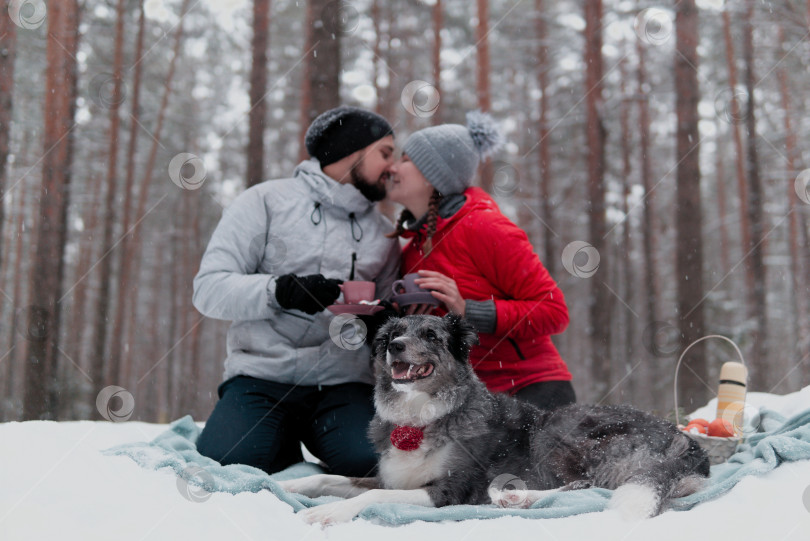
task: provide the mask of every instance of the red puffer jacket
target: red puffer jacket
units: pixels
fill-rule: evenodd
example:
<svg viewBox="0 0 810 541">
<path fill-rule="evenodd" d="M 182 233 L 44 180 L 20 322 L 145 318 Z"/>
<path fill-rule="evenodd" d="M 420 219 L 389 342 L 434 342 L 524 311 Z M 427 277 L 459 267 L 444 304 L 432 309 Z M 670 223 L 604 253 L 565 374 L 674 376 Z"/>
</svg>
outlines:
<svg viewBox="0 0 810 541">
<path fill-rule="evenodd" d="M 512 393 L 529 384 L 544 381 L 573 379 L 570 372 L 550 339 L 550 335 L 562 333 L 570 322 L 563 294 L 535 254 L 526 234 L 500 212 L 496 204 L 482 189 L 472 187 L 463 192 L 467 200 L 461 209 L 448 219 L 439 218 L 431 252 L 427 257 L 421 248 L 425 232 L 424 226 L 419 232 L 406 232 L 405 237 L 411 239 L 403 250 L 403 274 L 424 270 L 438 271 L 454 279 L 463 298 L 476 301 L 495 300 L 497 325 L 494 334 L 479 333 L 480 344 L 471 350 L 470 360 L 477 374 L 491 391 Z"/>
</svg>

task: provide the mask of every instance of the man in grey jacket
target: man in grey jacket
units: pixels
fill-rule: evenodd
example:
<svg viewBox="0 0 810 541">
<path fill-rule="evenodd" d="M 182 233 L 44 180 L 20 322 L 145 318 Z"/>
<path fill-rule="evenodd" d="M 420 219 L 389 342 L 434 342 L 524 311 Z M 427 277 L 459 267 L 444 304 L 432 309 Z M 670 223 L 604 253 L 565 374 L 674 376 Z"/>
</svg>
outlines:
<svg viewBox="0 0 810 541">
<path fill-rule="evenodd" d="M 343 280 L 367 280 L 376 282 L 376 298 L 387 298 L 399 271 L 400 253 L 397 241 L 384 236 L 394 228 L 372 205 L 383 198 L 394 151 L 393 132 L 387 120 L 367 110 L 345 106 L 322 113 L 309 128 L 305 142 L 312 159 L 299 163 L 291 178 L 263 182 L 245 191 L 226 209 L 211 238 L 194 281 L 193 304 L 204 316 L 232 321 L 227 338 L 224 380 L 218 389 L 219 400 L 197 443 L 199 452 L 224 464 L 246 463 L 272 473 L 302 460 L 301 442 L 336 474 L 355 476 L 372 475 L 377 460 L 365 433 L 373 412 L 373 377 L 368 346 L 343 338 L 340 325 L 329 327 L 335 317 L 325 308 L 338 301 Z"/>
</svg>

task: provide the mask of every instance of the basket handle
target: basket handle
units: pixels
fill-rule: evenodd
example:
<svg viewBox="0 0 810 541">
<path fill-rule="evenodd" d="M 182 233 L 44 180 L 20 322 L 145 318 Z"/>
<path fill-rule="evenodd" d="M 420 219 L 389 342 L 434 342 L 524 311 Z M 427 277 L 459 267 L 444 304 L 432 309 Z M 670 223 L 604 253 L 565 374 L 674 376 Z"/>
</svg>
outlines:
<svg viewBox="0 0 810 541">
<path fill-rule="evenodd" d="M 725 336 L 719 335 L 707 335 L 696 340 L 684 349 L 679 358 L 676 366 L 673 386 L 674 390 L 675 412 L 676 424 L 680 426 L 680 421 L 678 409 L 678 389 L 677 385 L 678 381 L 678 375 L 680 366 L 685 355 L 693 346 L 702 341 L 711 338 L 720 338 L 730 343 L 736 351 L 743 365 L 746 365 L 742 354 L 735 342 Z"/>
</svg>

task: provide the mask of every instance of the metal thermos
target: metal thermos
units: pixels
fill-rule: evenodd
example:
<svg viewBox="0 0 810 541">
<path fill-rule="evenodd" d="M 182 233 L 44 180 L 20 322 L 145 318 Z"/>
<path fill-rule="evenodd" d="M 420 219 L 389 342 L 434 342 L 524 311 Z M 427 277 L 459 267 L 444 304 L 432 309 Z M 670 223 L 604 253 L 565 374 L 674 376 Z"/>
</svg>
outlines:
<svg viewBox="0 0 810 541">
<path fill-rule="evenodd" d="M 717 412 L 716 417 L 724 419 L 731 423 L 737 436 L 742 436 L 743 431 L 744 413 L 746 394 L 747 371 L 746 366 L 738 362 L 727 362 L 722 365 L 719 378 Z"/>
</svg>

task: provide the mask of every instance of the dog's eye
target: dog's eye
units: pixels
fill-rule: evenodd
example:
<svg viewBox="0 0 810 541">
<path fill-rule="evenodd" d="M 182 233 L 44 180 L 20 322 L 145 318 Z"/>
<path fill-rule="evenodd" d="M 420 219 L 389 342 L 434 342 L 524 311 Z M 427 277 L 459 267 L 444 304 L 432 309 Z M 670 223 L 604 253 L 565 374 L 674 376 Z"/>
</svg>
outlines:
<svg viewBox="0 0 810 541">
<path fill-rule="evenodd" d="M 438 339 L 438 338 L 434 331 L 430 330 L 428 330 L 426 334 L 426 338 L 430 341 L 435 343 Z"/>
</svg>

